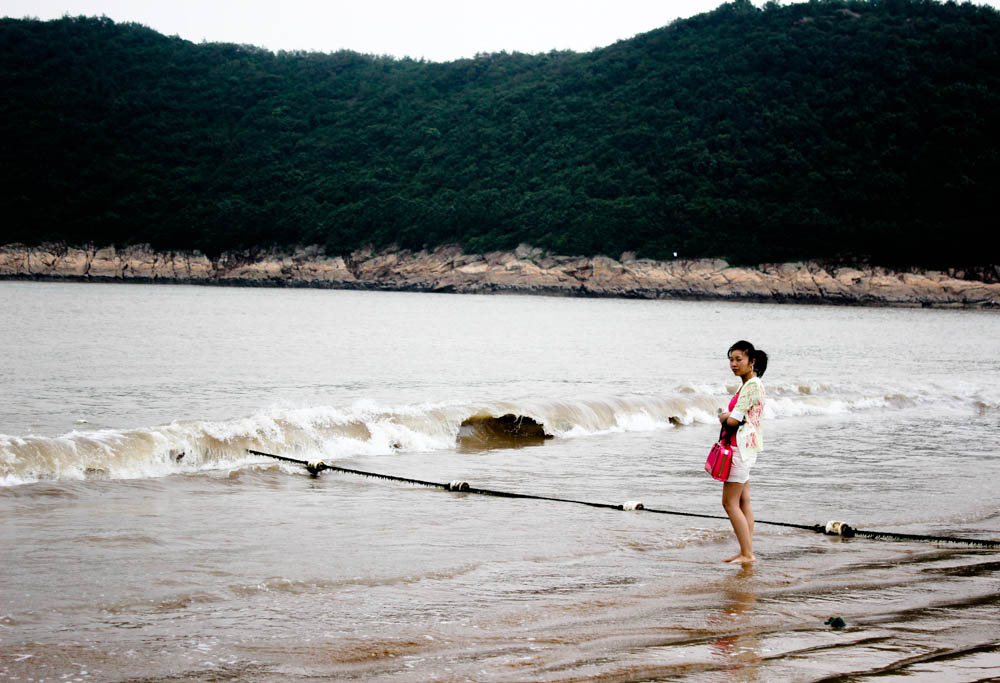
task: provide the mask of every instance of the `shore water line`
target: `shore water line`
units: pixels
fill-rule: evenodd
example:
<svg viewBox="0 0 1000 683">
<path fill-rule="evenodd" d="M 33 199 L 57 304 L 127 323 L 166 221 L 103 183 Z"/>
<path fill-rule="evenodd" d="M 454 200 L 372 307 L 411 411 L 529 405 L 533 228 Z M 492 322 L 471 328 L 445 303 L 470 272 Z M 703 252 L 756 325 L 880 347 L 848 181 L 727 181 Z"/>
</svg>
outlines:
<svg viewBox="0 0 1000 683">
<path fill-rule="evenodd" d="M 997 266 L 947 272 L 915 269 L 905 272 L 866 266 L 828 265 L 807 262 L 735 267 L 720 259 L 655 261 L 624 253 L 619 258 L 560 256 L 524 244 L 514 251 L 472 255 L 453 245 L 417 252 L 396 249 L 356 251 L 347 256 L 327 256 L 317 245 L 286 251 L 243 250 L 227 252 L 212 260 L 200 252 L 156 251 L 144 244 L 127 247 L 71 247 L 57 243 L 34 246 L 10 244 L 0 246 L 0 279 L 12 279 L 283 287 L 489 294 L 496 293 L 656 299 L 729 300 L 823 304 L 1000 309 L 1000 285 Z"/>
</svg>

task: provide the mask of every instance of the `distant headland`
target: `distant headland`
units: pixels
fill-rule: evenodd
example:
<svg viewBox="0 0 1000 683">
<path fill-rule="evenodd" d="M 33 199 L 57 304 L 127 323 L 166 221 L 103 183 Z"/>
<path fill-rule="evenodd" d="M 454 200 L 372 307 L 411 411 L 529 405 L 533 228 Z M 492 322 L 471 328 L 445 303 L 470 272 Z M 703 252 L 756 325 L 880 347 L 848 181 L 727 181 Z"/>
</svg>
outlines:
<svg viewBox="0 0 1000 683">
<path fill-rule="evenodd" d="M 345 257 L 327 257 L 318 246 L 284 251 L 231 251 L 212 259 L 199 252 L 156 251 L 147 246 L 78 248 L 53 244 L 36 246 L 10 245 L 0 247 L 0 279 L 151 283 L 468 293 L 483 294 L 501 293 L 564 296 L 746 301 L 955 308 L 1000 309 L 1000 285 L 997 267 L 975 273 L 932 271 L 897 272 L 877 267 L 826 266 L 807 262 L 732 268 L 723 260 L 686 260 L 656 261 L 622 253 L 621 258 L 557 256 L 523 244 L 514 250 L 469 255 L 455 245 L 427 251 L 361 249 Z"/>
</svg>

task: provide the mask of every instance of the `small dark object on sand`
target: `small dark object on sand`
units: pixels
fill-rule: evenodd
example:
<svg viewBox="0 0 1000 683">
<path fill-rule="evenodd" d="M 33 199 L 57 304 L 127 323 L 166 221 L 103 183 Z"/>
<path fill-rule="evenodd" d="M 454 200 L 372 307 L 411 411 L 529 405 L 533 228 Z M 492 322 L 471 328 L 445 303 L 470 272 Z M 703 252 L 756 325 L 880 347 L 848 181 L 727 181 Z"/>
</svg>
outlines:
<svg viewBox="0 0 1000 683">
<path fill-rule="evenodd" d="M 831 617 L 824 623 L 837 631 L 846 627 L 846 623 L 843 618 L 838 616 L 836 617 Z"/>
</svg>

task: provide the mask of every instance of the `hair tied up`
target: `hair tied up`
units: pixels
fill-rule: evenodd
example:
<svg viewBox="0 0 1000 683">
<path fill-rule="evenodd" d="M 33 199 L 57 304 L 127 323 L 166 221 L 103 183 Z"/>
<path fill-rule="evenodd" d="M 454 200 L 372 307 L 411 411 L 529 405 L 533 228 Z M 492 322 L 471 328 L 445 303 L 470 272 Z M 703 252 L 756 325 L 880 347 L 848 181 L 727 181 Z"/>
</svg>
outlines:
<svg viewBox="0 0 1000 683">
<path fill-rule="evenodd" d="M 755 373 L 758 377 L 762 377 L 766 370 L 768 362 L 768 354 L 762 350 L 755 348 L 753 344 L 745 340 L 740 340 L 733 344 L 727 352 L 727 357 L 735 350 L 740 350 L 747 354 L 749 360 L 753 363 Z"/>
</svg>

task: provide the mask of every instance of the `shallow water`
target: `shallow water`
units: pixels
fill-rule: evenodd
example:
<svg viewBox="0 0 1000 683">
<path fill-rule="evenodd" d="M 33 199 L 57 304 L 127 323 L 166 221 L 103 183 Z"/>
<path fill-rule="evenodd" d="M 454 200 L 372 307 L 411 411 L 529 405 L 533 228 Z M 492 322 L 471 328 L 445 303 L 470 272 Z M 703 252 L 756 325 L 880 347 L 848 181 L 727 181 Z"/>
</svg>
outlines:
<svg viewBox="0 0 1000 683">
<path fill-rule="evenodd" d="M 0 676 L 16 680 L 306 679 L 321 676 L 378 680 L 816 680 L 856 671 L 855 679 L 962 680 L 1000 676 L 1000 553 L 961 545 L 840 539 L 758 523 L 755 566 L 743 569 L 718 562 L 735 548 L 728 521 L 479 496 L 330 472 L 312 479 L 299 467 L 245 454 L 251 448 L 403 477 L 615 504 L 636 499 L 653 508 L 721 515 L 718 486 L 700 469 L 717 429 L 714 414 L 735 387 L 724 353 L 735 338 L 747 337 L 770 353 L 766 440 L 752 483 L 757 520 L 814 524 L 842 518 L 858 527 L 1000 540 L 997 433 L 1000 422 L 1000 363 L 994 353 L 1000 317 L 985 312 L 160 286 L 0 282 L 3 406 L 0 416 Z M 458 451 L 454 441 L 463 418 L 482 413 L 530 415 L 555 436 L 537 447 Z M 823 622 L 840 615 L 849 626 L 837 632 Z"/>
</svg>

